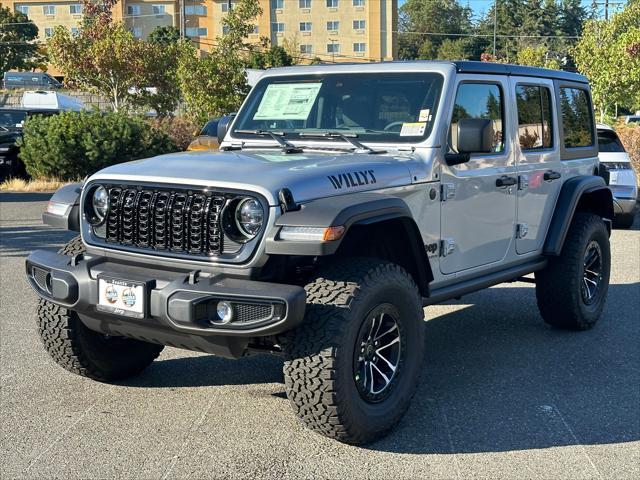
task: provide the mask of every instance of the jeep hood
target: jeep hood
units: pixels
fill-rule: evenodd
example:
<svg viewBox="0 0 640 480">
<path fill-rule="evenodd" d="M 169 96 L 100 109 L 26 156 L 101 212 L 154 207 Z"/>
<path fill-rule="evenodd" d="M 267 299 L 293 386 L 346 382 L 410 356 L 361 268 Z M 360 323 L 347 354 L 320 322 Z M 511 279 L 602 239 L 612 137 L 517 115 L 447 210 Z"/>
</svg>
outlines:
<svg viewBox="0 0 640 480">
<path fill-rule="evenodd" d="M 90 180 L 106 180 L 198 186 L 227 189 L 255 191 L 264 196 L 271 205 L 278 205 L 278 191 L 285 187 L 290 189 L 296 202 L 302 202 L 318 198 L 411 184 L 411 169 L 408 164 L 416 160 L 410 155 L 342 153 L 336 152 L 285 154 L 277 150 L 262 150 L 211 152 L 184 152 L 160 156 L 111 166 L 92 176 Z"/>
</svg>

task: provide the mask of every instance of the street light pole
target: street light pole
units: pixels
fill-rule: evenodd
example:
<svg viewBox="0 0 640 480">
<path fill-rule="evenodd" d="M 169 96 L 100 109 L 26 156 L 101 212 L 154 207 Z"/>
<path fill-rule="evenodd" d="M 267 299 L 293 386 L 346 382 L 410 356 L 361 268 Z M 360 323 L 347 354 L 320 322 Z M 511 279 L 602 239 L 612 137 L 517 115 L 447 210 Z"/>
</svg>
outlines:
<svg viewBox="0 0 640 480">
<path fill-rule="evenodd" d="M 494 19 L 493 40 L 493 52 L 494 62 L 496 59 L 496 44 L 497 24 L 497 6 L 498 0 L 494 0 Z"/>
</svg>

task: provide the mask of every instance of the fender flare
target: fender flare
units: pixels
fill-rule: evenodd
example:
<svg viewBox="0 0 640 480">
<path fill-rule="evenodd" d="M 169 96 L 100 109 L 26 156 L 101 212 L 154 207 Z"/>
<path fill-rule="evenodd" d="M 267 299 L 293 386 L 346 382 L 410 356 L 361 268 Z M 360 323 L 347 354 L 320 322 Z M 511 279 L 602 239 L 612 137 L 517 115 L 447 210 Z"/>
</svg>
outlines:
<svg viewBox="0 0 640 480">
<path fill-rule="evenodd" d="M 610 223 L 613 218 L 613 196 L 604 179 L 600 176 L 586 175 L 569 178 L 563 185 L 559 195 L 543 249 L 543 255 L 557 256 L 561 253 L 572 219 L 577 211 L 590 211 L 599 215 L 606 221 L 610 232 Z"/>
<path fill-rule="evenodd" d="M 80 198 L 82 190 L 82 183 L 72 183 L 59 188 L 50 199 L 50 203 L 54 203 L 67 206 L 66 210 L 61 214 L 54 213 L 47 210 L 42 215 L 43 222 L 46 224 L 56 228 L 73 231 L 80 231 Z"/>
</svg>

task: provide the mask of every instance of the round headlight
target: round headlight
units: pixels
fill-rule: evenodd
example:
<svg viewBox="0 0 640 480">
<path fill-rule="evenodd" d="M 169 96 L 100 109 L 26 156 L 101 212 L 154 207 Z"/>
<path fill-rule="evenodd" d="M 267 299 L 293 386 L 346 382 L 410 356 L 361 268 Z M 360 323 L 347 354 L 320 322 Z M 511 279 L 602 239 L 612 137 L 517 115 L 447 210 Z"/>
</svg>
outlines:
<svg viewBox="0 0 640 480">
<path fill-rule="evenodd" d="M 102 186 L 98 186 L 91 191 L 89 202 L 84 203 L 90 208 L 86 208 L 86 217 L 89 223 L 93 225 L 99 225 L 104 221 L 108 212 L 108 191 Z"/>
<path fill-rule="evenodd" d="M 248 238 L 254 238 L 259 232 L 261 230 L 264 218 L 264 213 L 261 203 L 255 199 L 249 198 L 239 203 L 236 209 L 236 223 L 241 233 Z"/>
</svg>

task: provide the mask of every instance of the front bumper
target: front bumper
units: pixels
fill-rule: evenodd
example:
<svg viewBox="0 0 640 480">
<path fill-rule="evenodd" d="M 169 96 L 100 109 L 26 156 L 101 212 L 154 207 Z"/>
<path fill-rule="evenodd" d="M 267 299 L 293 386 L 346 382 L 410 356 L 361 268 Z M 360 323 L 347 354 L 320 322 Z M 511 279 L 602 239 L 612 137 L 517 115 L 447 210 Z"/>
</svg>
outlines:
<svg viewBox="0 0 640 480">
<path fill-rule="evenodd" d="M 249 339 L 277 334 L 295 327 L 303 321 L 307 295 L 302 287 L 235 278 L 225 275 L 171 270 L 158 266 L 119 261 L 100 256 L 80 256 L 73 257 L 37 249 L 26 260 L 27 279 L 34 290 L 40 297 L 75 311 L 87 327 L 106 334 L 142 339 L 146 341 L 234 357 L 242 356 Z M 98 301 L 98 275 L 143 283 L 146 287 L 146 306 L 143 318 L 133 318 L 100 311 L 95 307 Z M 215 323 L 215 305 L 222 300 L 230 302 L 241 312 L 229 324 Z"/>
</svg>

